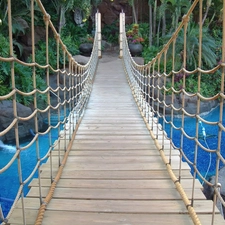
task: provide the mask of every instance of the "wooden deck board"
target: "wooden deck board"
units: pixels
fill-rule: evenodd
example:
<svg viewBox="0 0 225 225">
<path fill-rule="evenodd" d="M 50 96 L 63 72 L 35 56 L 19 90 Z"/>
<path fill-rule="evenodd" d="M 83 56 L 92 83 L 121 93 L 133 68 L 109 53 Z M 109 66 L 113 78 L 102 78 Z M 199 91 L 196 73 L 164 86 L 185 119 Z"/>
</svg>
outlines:
<svg viewBox="0 0 225 225">
<path fill-rule="evenodd" d="M 161 189 L 161 190 L 170 188 L 174 190 L 175 188 L 174 184 L 172 183 L 170 179 L 157 179 L 153 180 L 153 179 L 149 180 L 133 179 L 116 180 L 110 179 L 112 180 L 101 179 L 95 180 L 97 179 L 67 179 L 61 178 L 57 185 L 59 188 L 63 187 L 70 188 L 68 187 L 81 188 L 103 188 L 127 189 L 127 188 L 134 189 L 139 189 L 137 188 L 144 189 L 152 189 L 150 188 L 157 189 Z M 191 180 L 185 179 L 181 181 L 182 185 L 183 183 L 184 189 L 191 189 Z M 51 183 L 51 179 L 42 179 L 40 184 L 44 187 L 49 187 Z M 33 180 L 29 186 L 36 186 L 36 188 L 39 184 L 38 179 L 33 179 Z M 197 182 L 196 187 L 200 189 L 201 188 L 200 183 L 198 184 Z M 109 175 L 110 177 L 110 172 Z"/>
<path fill-rule="evenodd" d="M 152 224 L 157 225 L 189 225 L 193 223 L 181 198 L 169 176 L 160 155 L 138 110 L 123 72 L 121 61 L 116 58 L 109 62 L 100 62 L 90 98 L 80 126 L 78 130 L 62 174 L 58 182 L 52 199 L 47 206 L 42 225 L 74 224 L 79 225 L 146 225 Z M 29 185 L 30 191 L 25 199 L 26 217 L 27 225 L 34 224 L 40 204 L 39 195 L 39 180 L 34 178 Z M 210 215 L 212 211 L 212 201 L 206 201 L 201 189 L 201 184 L 196 180 L 194 205 L 197 213 L 205 225 L 211 224 Z M 57 143 L 52 154 L 52 169 L 53 179 L 59 166 L 59 159 L 62 160 L 64 153 L 64 143 L 69 141 L 61 139 Z M 41 166 L 41 191 L 44 198 L 47 194 L 51 184 L 50 173 L 50 165 L 49 160 Z M 188 197 L 191 198 L 193 178 L 190 173 L 190 167 L 182 161 L 182 176 L 181 183 Z M 22 202 L 19 201 L 9 221 L 11 225 L 18 225 L 23 224 L 21 213 Z M 171 150 L 171 161 L 174 172 L 178 177 L 180 160 L 179 151 Z M 165 154 L 168 158 L 170 154 L 168 141 L 165 141 Z M 221 224 L 223 220 L 219 213 L 215 218 L 216 224 Z M 163 132 L 159 132 L 160 139 Z"/>
<path fill-rule="evenodd" d="M 81 170 L 75 170 L 71 168 L 64 168 L 64 172 L 63 177 L 66 179 L 106 179 L 104 180 L 111 179 L 128 179 L 128 177 L 131 181 L 133 179 L 137 180 L 142 179 L 170 179 L 167 173 L 165 168 L 161 170 L 143 170 L 139 171 L 135 170 L 119 170 L 121 171 L 115 170 L 111 170 L 110 173 L 110 177 L 109 175 L 109 171 L 105 170 L 85 170 L 79 171 Z M 188 170 L 182 170 L 182 179 L 190 179 L 190 171 Z M 50 172 L 45 170 L 44 169 L 41 173 L 41 177 L 44 179 L 49 177 Z M 55 176 L 57 171 L 55 168 L 53 172 Z M 176 175 L 177 173 L 178 175 L 178 171 L 174 171 Z"/>
<path fill-rule="evenodd" d="M 96 199 L 105 200 L 114 200 L 118 199 L 123 200 L 163 200 L 161 199 L 168 200 L 180 200 L 180 196 L 179 193 L 170 188 L 164 188 L 160 194 L 155 188 L 131 188 L 133 189 L 127 188 L 116 188 L 118 189 L 112 188 L 86 188 L 58 187 L 54 194 L 54 198 L 59 199 L 87 199 L 98 200 Z M 33 186 L 29 192 L 27 196 L 29 197 L 36 198 L 39 196 L 39 188 Z M 195 193 L 195 200 L 205 199 L 199 188 L 199 193 Z M 49 187 L 42 187 L 42 194 L 45 198 L 49 190 Z M 187 197 L 191 198 L 192 193 L 191 189 L 186 189 Z"/>
<path fill-rule="evenodd" d="M 183 225 L 193 225 L 191 218 L 186 215 L 180 214 L 157 214 L 153 215 L 145 214 L 136 214 L 114 213 L 96 213 L 88 212 L 90 213 L 80 212 L 64 211 L 63 216 L 56 211 L 47 210 L 45 214 L 44 219 L 42 225 L 53 225 L 72 224 L 71 221 L 75 221 L 77 225 L 91 225 L 89 224 L 98 225 L 126 225 L 130 224 L 137 225 L 146 225 L 155 224 L 156 220 L 160 225 L 172 225 L 176 224 Z M 28 217 L 27 221 L 27 225 L 33 225 L 34 223 L 37 212 L 37 210 L 28 209 L 27 212 Z M 15 209 L 14 217 L 11 221 L 11 225 L 15 225 L 22 224 L 21 213 L 19 209 Z M 202 224 L 207 225 L 211 225 L 211 215 L 201 215 L 200 213 L 199 217 L 201 218 Z M 217 216 L 214 224 L 220 224 L 221 220 Z"/>
</svg>

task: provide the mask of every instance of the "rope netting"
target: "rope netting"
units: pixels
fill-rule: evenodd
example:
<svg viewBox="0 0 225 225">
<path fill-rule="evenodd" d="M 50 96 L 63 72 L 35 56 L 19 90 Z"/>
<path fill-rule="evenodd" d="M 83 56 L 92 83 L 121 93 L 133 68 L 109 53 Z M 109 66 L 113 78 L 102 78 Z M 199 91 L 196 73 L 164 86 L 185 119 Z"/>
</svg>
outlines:
<svg viewBox="0 0 225 225">
<path fill-rule="evenodd" d="M 2 180 L 8 180 L 1 177 L 8 172 L 10 177 L 10 171 L 13 167 L 13 173 L 16 179 L 12 185 L 18 187 L 15 196 L 10 199 L 12 203 L 9 211 L 5 217 L 0 206 L 0 223 L 5 224 L 12 213 L 18 201 L 21 201 L 23 219 L 25 225 L 26 223 L 26 217 L 25 204 L 24 200 L 26 193 L 25 189 L 34 177 L 38 177 L 39 182 L 40 204 L 41 205 L 37 220 L 38 225 L 45 208 L 51 198 L 56 184 L 60 176 L 71 146 L 71 142 L 81 119 L 91 91 L 93 79 L 97 68 L 98 60 L 101 56 L 101 17 L 100 13 L 96 13 L 95 18 L 95 34 L 92 52 L 88 62 L 84 65 L 77 63 L 61 39 L 52 22 L 49 15 L 42 4 L 41 0 L 30 0 L 30 22 L 32 49 L 31 59 L 30 63 L 19 60 L 14 53 L 14 49 L 12 23 L 11 0 L 8 0 L 7 6 L 9 51 L 9 57 L 2 56 L 0 51 L 0 66 L 6 66 L 10 67 L 10 82 L 11 86 L 8 93 L 0 96 L 0 103 L 6 101 L 12 102 L 13 115 L 11 121 L 0 133 L 0 140 L 9 135 L 15 135 L 15 150 L 0 168 L 0 175 Z M 35 38 L 35 19 L 36 13 L 43 13 L 43 21 L 45 25 L 45 46 L 41 46 L 46 50 L 46 54 L 43 60 L 46 63 L 39 63 L 36 58 L 37 52 Z M 52 184 L 51 189 L 46 198 L 43 197 L 41 186 L 41 173 L 40 166 L 48 159 L 51 161 L 49 170 Z M 28 71 L 27 76 L 23 79 L 29 79 L 30 91 L 24 93 L 17 83 L 18 71 L 16 65 L 20 65 L 22 71 Z M 18 110 L 19 106 L 18 102 L 20 98 L 29 99 L 33 106 L 33 109 L 28 116 L 22 116 L 18 114 Z M 26 121 L 31 124 L 31 128 L 26 132 L 30 132 L 31 138 L 23 144 L 21 144 L 20 134 L 20 123 Z M 53 164 L 52 155 L 53 150 L 57 153 L 59 172 L 53 176 Z M 44 74 L 45 83 L 40 86 L 38 83 L 39 77 L 38 71 Z M 54 39 L 54 53 L 49 47 L 49 39 Z M 52 65 L 49 58 L 53 53 L 56 61 L 56 66 Z M 50 77 L 54 77 L 56 81 L 56 86 L 51 86 Z M 41 130 L 39 120 L 44 118 L 45 126 Z M 31 158 L 28 158 L 31 146 L 35 146 Z M 0 194 L 0 204 L 4 196 L 3 191 Z M 33 161 L 30 167 L 29 161 Z M 53 104 L 52 99 L 56 99 Z M 28 175 L 26 170 L 30 170 Z M 28 169 L 24 166 L 28 165 Z"/>
<path fill-rule="evenodd" d="M 221 61 L 210 68 L 205 66 L 203 56 L 203 41 L 205 41 L 203 33 L 203 5 L 201 0 L 195 0 L 186 15 L 184 15 L 178 27 L 169 40 L 153 59 L 144 65 L 138 65 L 134 60 L 130 52 L 129 45 L 126 34 L 125 17 L 124 13 L 120 13 L 120 57 L 123 58 L 125 70 L 135 99 L 150 132 L 150 133 L 158 148 L 172 180 L 173 180 L 189 212 L 194 224 L 201 224 L 194 210 L 195 200 L 195 191 L 198 180 L 203 185 L 208 185 L 214 194 L 212 212 L 212 224 L 214 224 L 214 216 L 218 208 L 221 209 L 225 204 L 220 192 L 221 188 L 219 181 L 219 171 L 225 164 L 224 156 L 225 152 L 224 135 L 225 130 L 223 118 L 224 102 L 225 97 L 224 92 L 225 29 L 225 21 L 223 12 L 223 26 L 221 26 L 222 39 L 221 56 Z M 188 70 L 187 61 L 190 60 L 190 54 L 194 54 L 194 50 L 187 49 L 191 25 L 189 18 L 192 17 L 194 12 L 199 14 L 198 25 L 197 29 L 199 34 L 194 37 L 198 39 L 199 44 L 191 46 L 197 48 L 197 60 L 195 68 Z M 190 201 L 187 197 L 182 187 L 182 170 L 183 162 L 188 163 L 193 177 L 192 190 L 192 195 Z M 202 92 L 204 82 L 214 82 L 219 79 L 219 92 L 210 96 Z M 173 163 L 179 165 L 179 175 L 175 176 L 173 169 Z M 178 163 L 172 156 L 174 151 L 178 151 L 180 156 Z M 191 76 L 195 76 L 195 87 L 187 80 Z M 205 105 L 216 107 L 205 112 L 204 109 Z M 177 59 L 183 56 L 179 68 L 177 65 Z M 216 118 L 211 115 L 216 109 L 219 112 Z M 209 179 L 210 175 L 214 177 L 214 181 Z M 202 169 L 205 164 L 206 168 Z M 220 210 L 222 214 L 224 210 Z"/>
<path fill-rule="evenodd" d="M 221 62 L 211 68 L 205 68 L 202 62 L 202 43 L 203 39 L 202 14 L 203 8 L 201 0 L 195 0 L 187 13 L 183 18 L 178 28 L 168 42 L 152 61 L 145 65 L 139 66 L 131 57 L 126 38 L 125 27 L 125 13 L 120 13 L 120 55 L 123 59 L 125 68 L 131 88 L 140 110 L 166 166 L 169 174 L 181 196 L 194 223 L 201 224 L 194 210 L 196 178 L 208 185 L 214 190 L 214 202 L 212 210 L 212 225 L 218 201 L 225 206 L 220 190 L 221 185 L 218 181 L 219 169 L 224 166 L 223 147 L 222 142 L 225 129 L 223 121 L 224 98 L 225 34 L 224 35 L 225 19 L 223 14 L 223 30 Z M 76 62 L 62 41 L 40 0 L 31 0 L 31 27 L 32 57 L 29 63 L 19 60 L 14 53 L 11 8 L 11 0 L 8 0 L 7 12 L 9 35 L 9 57 L 5 57 L 0 54 L 0 61 L 2 65 L 9 65 L 11 89 L 7 94 L 0 96 L 0 101 L 12 100 L 13 116 L 11 122 L 0 133 L 0 139 L 5 136 L 11 134 L 15 135 L 15 151 L 5 164 L 0 169 L 0 175 L 5 174 L 16 163 L 16 168 L 15 172 L 19 178 L 15 181 L 19 187 L 7 216 L 3 216 L 0 209 L 0 222 L 6 223 L 18 201 L 21 201 L 24 224 L 26 224 L 25 205 L 25 188 L 35 175 L 39 180 L 40 206 L 36 224 L 41 224 L 45 209 L 52 196 L 65 164 L 71 144 L 82 116 L 90 94 L 97 65 L 101 52 L 100 14 L 96 13 L 96 30 L 92 53 L 90 59 L 86 65 L 81 65 Z M 198 61 L 195 68 L 191 70 L 187 70 L 188 51 L 187 47 L 189 23 L 189 19 L 197 7 L 199 14 L 198 31 L 199 29 Z M 45 25 L 45 46 L 46 50 L 45 63 L 40 63 L 36 60 L 35 35 L 35 6 L 38 6 L 43 15 L 43 21 Z M 220 76 L 220 91 L 212 96 L 205 96 L 201 91 L 203 77 L 208 76 Z M 187 162 L 192 169 L 193 180 L 192 191 L 192 198 L 188 199 L 182 187 L 182 161 Z M 28 68 L 32 79 L 32 88 L 29 92 L 25 92 L 17 85 L 16 78 L 18 74 L 15 65 L 20 65 L 22 69 Z M 52 184 L 48 194 L 44 199 L 41 187 L 41 176 L 40 165 L 50 158 L 50 175 Z M 210 104 L 214 101 L 218 102 L 219 117 L 214 121 L 202 114 L 202 103 Z M 30 132 L 33 137 L 23 146 L 19 137 L 20 123 L 26 121 L 31 121 L 32 125 Z M 32 113 L 24 117 L 18 114 L 18 100 L 22 98 L 29 98 L 33 105 Z M 32 156 L 35 162 L 29 173 L 25 175 L 23 171 L 27 152 L 32 145 L 36 146 Z M 183 42 L 182 57 L 182 66 L 176 68 L 176 51 L 178 40 L 182 37 Z M 49 36 L 54 37 L 55 45 L 56 67 L 51 64 L 49 58 L 52 52 L 49 51 Z M 173 172 L 173 162 L 172 153 L 175 149 L 179 151 L 179 175 L 175 176 Z M 53 150 L 57 151 L 59 171 L 54 175 L 51 157 Z M 191 92 L 186 88 L 190 85 L 187 78 L 192 75 L 196 76 L 197 88 Z M 208 159 L 203 163 L 208 163 L 208 169 L 203 174 L 201 167 L 202 151 L 208 154 Z M 38 78 L 37 71 L 44 71 L 46 83 L 41 88 L 38 84 Z M 211 134 L 207 131 L 209 127 L 213 127 L 216 140 L 212 148 L 209 139 Z M 40 131 L 39 126 L 39 120 L 41 116 L 45 117 L 47 126 L 44 130 Z M 192 102 L 194 98 L 196 107 L 194 112 L 187 109 L 187 101 Z M 207 178 L 209 174 L 209 169 L 214 171 L 215 178 L 214 182 L 210 182 Z M 187 142 L 191 144 L 192 155 L 187 154 L 184 147 Z M 58 83 L 56 87 L 50 86 L 50 78 L 53 74 Z M 194 120 L 194 131 L 187 130 L 189 119 Z M 44 151 L 39 145 L 47 135 L 48 139 Z M 178 132 L 179 144 L 173 141 Z M 180 84 L 179 89 L 175 84 L 178 77 Z M 52 98 L 57 98 L 57 104 L 52 104 Z M 56 120 L 53 126 L 52 119 L 54 114 Z M 164 154 L 169 147 L 169 155 Z M 172 68 L 168 68 L 168 64 L 172 64 Z M 0 196 L 0 200 L 5 196 Z"/>
</svg>

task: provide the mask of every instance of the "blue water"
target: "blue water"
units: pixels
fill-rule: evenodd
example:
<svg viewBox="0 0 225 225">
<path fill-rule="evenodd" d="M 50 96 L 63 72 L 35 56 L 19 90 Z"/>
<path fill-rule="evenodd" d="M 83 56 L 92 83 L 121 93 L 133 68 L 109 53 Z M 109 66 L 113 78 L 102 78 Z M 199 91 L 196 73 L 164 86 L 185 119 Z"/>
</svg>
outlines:
<svg viewBox="0 0 225 225">
<path fill-rule="evenodd" d="M 18 166 L 17 159 L 7 171 L 0 175 L 1 184 L 0 187 L 0 202 L 4 216 L 6 216 L 10 209 L 16 196 L 19 187 Z M 26 150 L 21 152 L 21 156 L 22 174 L 24 180 L 29 176 L 33 169 L 36 163 L 36 145 L 35 143 Z M 0 146 L 0 168 L 3 168 L 11 159 L 14 155 L 16 151 L 15 146 L 9 145 Z M 43 157 L 49 149 L 49 138 L 48 134 L 43 136 L 39 136 L 39 141 L 40 157 Z M 51 135 L 53 143 L 58 137 L 57 132 L 58 134 L 58 129 L 52 129 Z M 24 194 L 26 195 L 28 191 L 27 184 L 24 188 Z M 19 145 L 22 147 L 28 144 L 30 140 Z M 36 173 L 33 177 L 37 177 Z"/>
<path fill-rule="evenodd" d="M 197 152 L 197 167 L 203 177 L 209 178 L 211 176 L 215 174 L 216 154 L 207 152 L 198 145 Z M 198 123 L 199 129 L 199 141 L 203 146 L 215 151 L 218 147 L 218 125 L 210 125 L 203 123 Z M 183 143 L 183 149 L 188 159 L 192 162 L 194 162 L 195 146 L 195 140 L 190 140 L 184 136 Z M 185 118 L 184 123 L 184 130 L 189 136 L 194 137 L 196 133 L 196 118 Z M 201 117 L 205 120 L 212 122 L 219 122 L 219 107 L 217 107 L 209 113 Z M 178 149 L 181 145 L 181 130 L 177 130 L 173 129 L 173 135 L 172 139 L 174 144 Z M 222 131 L 222 138 L 220 150 L 224 158 L 225 155 L 225 133 Z M 181 118 L 175 117 L 174 118 L 173 122 L 176 127 L 181 127 Z M 168 137 L 172 138 L 171 137 L 170 132 L 171 125 L 166 123 L 164 129 L 166 130 Z M 223 126 L 225 126 L 225 105 L 222 111 L 224 111 L 223 118 Z M 171 121 L 171 117 L 166 117 L 166 121 Z M 204 128 L 206 135 L 206 139 L 204 139 Z M 193 173 L 193 167 L 189 164 L 191 168 L 191 172 Z M 159 123 L 163 124 L 161 118 Z M 224 166 L 221 162 L 220 167 Z M 187 161 L 184 158 L 183 161 Z"/>
</svg>

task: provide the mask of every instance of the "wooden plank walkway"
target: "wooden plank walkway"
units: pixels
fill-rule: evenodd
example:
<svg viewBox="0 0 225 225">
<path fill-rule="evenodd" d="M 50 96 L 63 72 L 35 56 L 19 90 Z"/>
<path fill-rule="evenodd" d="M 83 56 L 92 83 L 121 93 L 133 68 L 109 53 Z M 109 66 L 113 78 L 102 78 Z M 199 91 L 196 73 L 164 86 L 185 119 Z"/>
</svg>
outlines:
<svg viewBox="0 0 225 225">
<path fill-rule="evenodd" d="M 118 57 L 108 57 L 104 56 L 100 61 L 91 96 L 82 121 L 77 133 L 68 159 L 61 178 L 57 185 L 52 199 L 48 205 L 44 216 L 43 225 L 75 224 L 80 225 L 132 225 L 148 225 L 152 224 L 166 225 L 171 224 L 188 225 L 193 223 L 187 212 L 186 208 L 168 175 L 166 168 L 161 159 L 159 153 L 150 137 L 149 133 L 133 99 L 132 94 L 123 71 L 122 62 Z M 25 200 L 27 211 L 27 224 L 34 224 L 39 206 L 38 180 L 34 179 L 30 185 L 31 189 Z M 202 185 L 198 184 L 195 193 L 195 209 L 204 225 L 211 224 L 211 218 L 212 202 L 206 200 L 200 189 Z M 188 166 L 184 164 L 182 174 L 182 184 L 188 196 L 191 197 L 191 191 L 192 181 Z M 44 197 L 48 192 L 50 184 L 48 168 L 48 162 L 42 168 L 42 190 Z M 10 224 L 22 224 L 20 208 L 22 204 L 18 204 L 10 220 Z M 54 173 L 56 173 L 58 160 L 57 155 L 53 156 Z M 219 214 L 216 218 L 216 225 L 225 222 Z M 173 158 L 175 162 L 179 156 L 175 152 Z"/>
</svg>

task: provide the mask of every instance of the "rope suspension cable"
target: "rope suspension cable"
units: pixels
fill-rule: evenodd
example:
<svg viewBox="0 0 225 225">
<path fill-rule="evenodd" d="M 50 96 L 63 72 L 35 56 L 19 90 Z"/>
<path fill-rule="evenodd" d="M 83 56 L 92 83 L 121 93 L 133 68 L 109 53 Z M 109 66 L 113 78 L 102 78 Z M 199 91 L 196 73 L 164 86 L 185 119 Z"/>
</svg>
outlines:
<svg viewBox="0 0 225 225">
<path fill-rule="evenodd" d="M 144 100 L 144 94 L 147 94 L 145 93 L 141 93 L 139 94 L 143 97 L 140 98 L 140 96 L 136 96 L 135 91 L 136 93 L 135 89 L 138 89 L 140 93 L 141 92 L 144 91 L 139 83 L 140 82 L 134 82 L 135 78 L 136 79 L 132 69 L 129 68 L 133 66 L 139 75 L 137 76 L 145 76 L 143 67 L 147 68 L 148 65 L 140 66 L 135 63 L 130 54 L 129 51 L 127 44 L 125 32 L 125 25 L 124 20 L 122 17 L 123 21 L 122 22 L 124 26 L 123 27 L 123 52 L 122 52 L 124 65 L 127 76 L 128 82 L 130 86 L 136 102 L 140 112 L 147 126 L 151 136 L 154 141 L 156 146 L 160 153 L 162 159 L 172 180 L 182 199 L 192 220 L 195 225 L 201 225 L 201 223 L 194 209 L 193 204 L 189 199 L 186 194 L 180 182 L 180 178 L 177 178 L 174 173 L 171 164 L 170 160 L 168 161 L 166 156 L 165 155 L 163 150 L 163 146 L 160 145 L 158 139 L 158 128 L 157 131 L 157 138 L 155 135 L 152 129 L 149 124 L 149 118 L 145 118 L 146 114 L 143 109 L 142 105 L 147 103 L 148 102 L 142 100 Z M 156 56 L 159 58 L 164 54 L 163 51 L 167 51 L 169 45 L 165 45 L 164 49 Z M 183 23 L 187 26 L 189 15 L 186 15 L 183 20 Z M 156 59 L 153 59 L 153 62 L 150 62 L 149 63 L 150 66 L 153 63 L 153 69 L 156 61 Z M 172 39 L 171 37 L 170 43 L 174 42 L 173 41 L 173 39 L 177 38 L 175 34 Z M 192 10 L 194 8 L 198 1 L 195 1 L 192 6 Z M 181 29 L 183 24 L 181 24 L 179 28 L 180 29 Z M 128 64 L 132 64 L 130 66 L 126 65 Z M 153 122 L 153 118 L 154 114 L 152 117 Z M 159 87 L 159 83 L 158 86 L 156 87 Z M 154 91 L 151 92 L 154 93 Z"/>
<path fill-rule="evenodd" d="M 0 97 L 1 101 L 13 99 L 12 103 L 13 117 L 11 122 L 4 130 L 0 132 L 0 136 L 6 135 L 9 132 L 15 130 L 16 145 L 14 153 L 10 160 L 0 169 L 0 173 L 6 172 L 13 163 L 18 163 L 17 174 L 19 178 L 18 184 L 19 186 L 14 200 L 4 197 L 0 197 L 0 200 L 11 203 L 11 208 L 5 218 L 0 204 L 0 223 L 7 224 L 19 199 L 22 204 L 21 211 L 21 218 L 24 224 L 26 224 L 26 215 L 24 187 L 30 182 L 36 172 L 38 173 L 39 185 L 39 191 L 40 207 L 37 219 L 36 224 L 41 224 L 45 210 L 54 193 L 55 188 L 64 168 L 68 155 L 72 145 L 72 141 L 76 134 L 76 131 L 82 118 L 83 112 L 88 100 L 98 61 L 101 56 L 101 31 L 99 23 L 100 21 L 100 13 L 96 13 L 96 30 L 92 53 L 90 58 L 86 65 L 81 65 L 76 62 L 71 55 L 62 41 L 40 0 L 36 0 L 37 6 L 43 14 L 46 25 L 46 29 L 45 33 L 46 37 L 45 48 L 46 46 L 45 65 L 40 65 L 35 58 L 35 37 L 34 31 L 35 27 L 34 18 L 34 0 L 31 0 L 30 8 L 31 16 L 32 63 L 24 62 L 16 58 L 13 52 L 12 25 L 11 4 L 11 0 L 8 0 L 6 13 L 8 14 L 9 45 L 10 53 L 9 57 L 0 56 L 0 62 L 4 62 L 10 64 L 11 73 L 12 91 L 5 95 Z M 64 146 L 65 154 L 61 162 L 60 153 L 58 153 L 60 165 L 56 176 L 53 180 L 52 165 L 51 165 L 49 178 L 53 181 L 51 185 L 49 192 L 43 201 L 42 194 L 40 167 L 43 161 L 48 158 L 52 162 L 52 151 L 59 141 L 64 141 Z M 26 92 L 22 91 L 16 86 L 15 79 L 15 64 L 19 64 L 25 68 L 31 68 L 32 74 L 33 90 Z M 34 144 L 36 144 L 35 148 L 36 152 L 36 159 L 35 164 L 25 179 L 26 175 L 22 174 L 22 158 L 21 153 L 29 149 Z M 32 135 L 32 140 L 25 146 L 19 146 L 19 133 L 18 124 L 22 121 L 34 120 L 34 127 L 28 129 Z M 17 99 L 19 95 L 30 97 L 34 103 L 34 110 L 27 116 L 22 117 L 17 115 L 18 111 Z M 56 56 L 57 65 L 55 69 L 49 62 L 49 59 L 48 36 L 51 29 L 57 47 Z M 59 115 L 59 108 L 62 107 L 66 108 L 66 104 L 70 104 L 71 113 L 67 116 L 64 109 L 64 118 L 62 122 L 58 116 L 57 125 L 53 126 L 49 121 L 51 110 L 57 110 Z M 36 72 L 37 68 L 44 71 L 47 79 L 46 83 L 47 88 L 39 90 L 36 84 L 37 78 Z M 44 113 L 48 114 L 48 126 L 44 132 L 40 133 L 38 127 L 38 113 Z M 48 147 L 45 146 L 45 155 L 41 158 L 39 150 L 39 136 L 49 134 Z M 57 73 L 57 88 L 54 90 L 50 87 L 49 78 L 50 73 Z M 47 103 L 45 108 L 38 108 L 37 99 L 37 94 L 48 98 Z M 51 135 L 52 129 L 58 129 L 58 141 L 54 142 Z M 86 78 L 82 80 L 71 83 L 71 79 L 76 79 L 78 70 L 80 75 Z M 51 106 L 50 95 L 51 93 L 58 102 L 57 106 Z M 59 53 L 63 60 L 63 69 L 59 69 Z M 63 84 L 60 84 L 59 77 L 60 72 L 63 77 Z M 69 87 L 66 83 L 66 76 L 70 80 Z M 76 92 L 77 96 L 71 95 L 71 90 Z M 66 63 L 69 62 L 68 72 L 66 69 Z M 0 146 L 8 147 L 0 141 Z M 60 130 L 63 125 L 65 130 Z M 69 97 L 67 100 L 67 92 Z M 61 91 L 61 96 L 58 95 Z"/>
<path fill-rule="evenodd" d="M 100 43 L 101 36 L 100 21 L 100 13 L 96 13 L 96 28 L 98 32 L 96 32 L 93 49 L 89 62 L 83 66 L 79 65 L 73 61 L 74 66 L 78 72 L 80 76 L 80 78 L 84 76 L 86 77 L 85 80 L 79 78 L 79 83 L 74 85 L 76 85 L 75 90 L 79 89 L 79 94 L 78 92 L 79 97 L 78 101 L 75 107 L 76 115 L 74 119 L 74 112 L 70 116 L 68 124 L 69 126 L 73 125 L 75 120 L 76 125 L 71 138 L 67 147 L 62 161 L 60 165 L 56 175 L 51 185 L 48 193 L 44 200 L 43 200 L 38 212 L 36 219 L 35 225 L 41 225 L 43 220 L 44 214 L 48 204 L 52 198 L 57 184 L 61 177 L 62 173 L 70 152 L 77 130 L 82 119 L 84 109 L 87 103 L 87 100 L 90 94 L 91 85 L 91 81 L 93 78 L 96 70 L 98 58 L 102 57 L 101 56 Z M 41 6 L 44 14 L 45 12 L 43 6 Z M 66 124 L 66 126 L 70 133 L 70 127 L 69 129 Z M 70 96 L 73 98 L 76 96 Z"/>
</svg>

